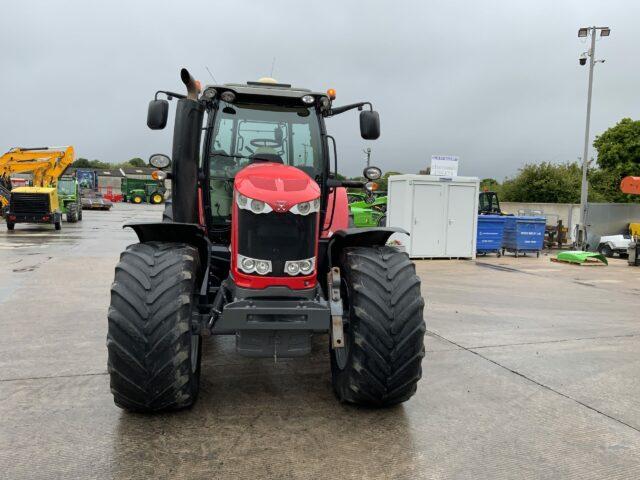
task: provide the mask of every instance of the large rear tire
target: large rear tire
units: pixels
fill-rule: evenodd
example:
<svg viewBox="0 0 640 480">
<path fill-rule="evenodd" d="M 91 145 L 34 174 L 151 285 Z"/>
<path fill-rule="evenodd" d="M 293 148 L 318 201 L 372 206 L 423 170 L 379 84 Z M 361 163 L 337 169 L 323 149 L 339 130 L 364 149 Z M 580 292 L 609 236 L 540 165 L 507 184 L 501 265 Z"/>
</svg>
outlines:
<svg viewBox="0 0 640 480">
<path fill-rule="evenodd" d="M 191 315 L 194 304 L 193 296 L 200 258 L 196 249 L 185 244 L 152 242 L 131 245 L 123 252 L 115 272 L 115 279 L 111 289 L 111 302 L 108 315 L 108 368 L 114 400 L 117 406 L 130 411 L 143 412 L 153 412 L 179 409 L 191 406 L 197 398 L 199 387 L 201 348 L 201 337 L 191 331 Z"/>
<path fill-rule="evenodd" d="M 332 383 L 336 394 L 341 401 L 369 406 L 386 407 L 406 401 L 415 393 L 422 372 L 421 363 L 424 353 L 424 335 L 426 328 L 423 316 L 424 301 L 420 291 L 420 281 L 407 254 L 391 247 L 355 247 L 345 249 L 342 254 L 341 273 L 343 280 L 342 294 L 345 305 L 345 347 L 331 350 Z"/>
<path fill-rule="evenodd" d="M 164 199 L 162 195 L 163 194 L 157 193 L 159 192 L 155 192 L 152 194 L 151 195 L 149 200 L 151 204 L 160 204 L 162 203 Z"/>
</svg>

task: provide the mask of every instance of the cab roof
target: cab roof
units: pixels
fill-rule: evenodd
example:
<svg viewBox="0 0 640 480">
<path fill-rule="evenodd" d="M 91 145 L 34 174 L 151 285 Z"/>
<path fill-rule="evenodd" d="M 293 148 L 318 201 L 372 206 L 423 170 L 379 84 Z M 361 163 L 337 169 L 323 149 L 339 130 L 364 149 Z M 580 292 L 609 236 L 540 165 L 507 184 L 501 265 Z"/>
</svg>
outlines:
<svg viewBox="0 0 640 480">
<path fill-rule="evenodd" d="M 209 88 L 214 88 L 219 94 L 225 91 L 232 91 L 239 95 L 245 95 L 269 97 L 280 97 L 292 99 L 297 98 L 301 98 L 306 95 L 312 95 L 317 99 L 323 97 L 328 98 L 327 94 L 322 92 L 314 92 L 310 89 L 294 87 L 288 84 L 260 82 L 250 81 L 244 84 L 236 83 L 230 83 L 219 85 L 206 85 L 203 91 Z"/>
</svg>

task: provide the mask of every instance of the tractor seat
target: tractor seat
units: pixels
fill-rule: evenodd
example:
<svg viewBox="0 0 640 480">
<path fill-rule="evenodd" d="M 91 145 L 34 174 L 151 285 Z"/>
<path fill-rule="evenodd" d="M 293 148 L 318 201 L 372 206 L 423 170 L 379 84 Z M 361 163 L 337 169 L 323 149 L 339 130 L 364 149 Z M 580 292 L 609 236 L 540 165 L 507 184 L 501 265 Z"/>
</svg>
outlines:
<svg viewBox="0 0 640 480">
<path fill-rule="evenodd" d="M 282 164 L 284 163 L 282 158 L 280 155 L 273 153 L 264 153 L 256 152 L 255 154 L 251 155 L 250 160 L 251 164 L 255 163 L 266 162 L 278 163 Z"/>
</svg>

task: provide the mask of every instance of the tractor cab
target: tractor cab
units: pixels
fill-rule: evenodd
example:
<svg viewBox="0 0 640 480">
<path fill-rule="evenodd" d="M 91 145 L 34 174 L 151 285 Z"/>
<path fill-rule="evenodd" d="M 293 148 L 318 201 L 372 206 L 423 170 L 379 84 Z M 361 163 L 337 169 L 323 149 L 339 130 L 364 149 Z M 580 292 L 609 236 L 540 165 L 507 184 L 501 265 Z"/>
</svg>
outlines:
<svg viewBox="0 0 640 480">
<path fill-rule="evenodd" d="M 501 215 L 503 214 L 501 210 L 497 193 L 492 191 L 484 191 L 479 194 L 478 210 L 478 214 L 485 215 Z"/>
</svg>

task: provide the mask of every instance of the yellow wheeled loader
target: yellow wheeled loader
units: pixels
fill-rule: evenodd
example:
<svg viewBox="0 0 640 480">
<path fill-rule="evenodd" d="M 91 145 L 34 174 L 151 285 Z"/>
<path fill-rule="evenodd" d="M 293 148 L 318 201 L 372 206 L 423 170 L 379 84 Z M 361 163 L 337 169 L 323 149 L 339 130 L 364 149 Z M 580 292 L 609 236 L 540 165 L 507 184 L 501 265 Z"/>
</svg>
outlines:
<svg viewBox="0 0 640 480">
<path fill-rule="evenodd" d="M 38 223 L 53 224 L 56 230 L 61 230 L 62 211 L 58 196 L 57 187 L 58 179 L 74 159 L 74 149 L 70 146 L 58 147 L 14 148 L 0 157 L 0 175 L 2 186 L 0 190 L 0 202 L 2 202 L 8 229 L 13 231 L 16 223 Z M 31 186 L 25 186 L 10 188 L 11 175 L 19 173 L 31 173 L 33 178 Z"/>
</svg>

